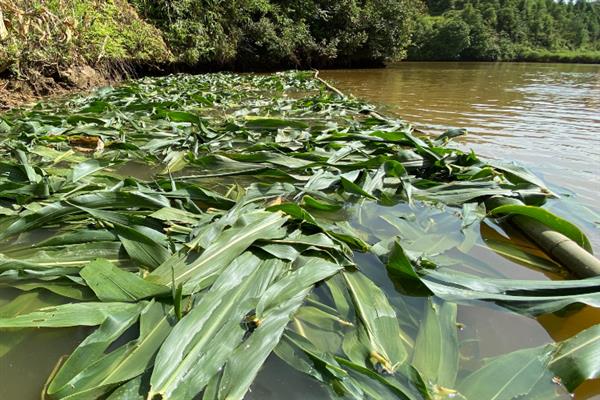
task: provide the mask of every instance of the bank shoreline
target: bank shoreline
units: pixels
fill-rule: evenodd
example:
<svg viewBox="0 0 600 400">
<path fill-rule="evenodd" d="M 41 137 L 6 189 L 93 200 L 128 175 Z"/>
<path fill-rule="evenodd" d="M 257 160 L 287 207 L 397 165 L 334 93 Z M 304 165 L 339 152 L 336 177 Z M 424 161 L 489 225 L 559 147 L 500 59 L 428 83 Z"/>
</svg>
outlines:
<svg viewBox="0 0 600 400">
<path fill-rule="evenodd" d="M 442 62 L 448 62 L 521 63 L 600 64 L 600 51 L 595 58 L 572 55 L 566 56 L 560 53 L 547 53 L 542 57 L 522 57 L 509 60 L 493 61 L 471 60 L 431 60 L 407 59 L 387 64 L 377 60 L 352 64 L 344 63 L 312 66 L 308 65 L 275 65 L 271 68 L 244 68 L 237 65 L 225 65 L 207 64 L 191 66 L 183 63 L 153 63 L 140 60 L 104 60 L 101 64 L 94 66 L 86 65 L 74 65 L 62 72 L 53 76 L 46 76 L 39 70 L 35 77 L 30 76 L 26 79 L 8 75 L 0 78 L 0 113 L 8 110 L 37 102 L 43 99 L 86 92 L 104 86 L 118 84 L 122 81 L 150 76 L 162 76 L 178 73 L 200 74 L 218 72 L 247 72 L 264 73 L 288 70 L 317 69 L 321 70 L 342 69 L 375 69 L 386 68 L 396 63 L 411 62 L 419 63 Z"/>
<path fill-rule="evenodd" d="M 513 58 L 500 60 L 486 60 L 471 58 L 445 59 L 436 59 L 408 58 L 403 61 L 418 62 L 514 62 L 537 63 L 559 63 L 590 64 L 600 64 L 600 51 L 588 52 L 566 51 L 560 51 L 554 52 L 541 49 L 543 50 L 532 50 L 526 53 L 520 54 Z"/>
</svg>

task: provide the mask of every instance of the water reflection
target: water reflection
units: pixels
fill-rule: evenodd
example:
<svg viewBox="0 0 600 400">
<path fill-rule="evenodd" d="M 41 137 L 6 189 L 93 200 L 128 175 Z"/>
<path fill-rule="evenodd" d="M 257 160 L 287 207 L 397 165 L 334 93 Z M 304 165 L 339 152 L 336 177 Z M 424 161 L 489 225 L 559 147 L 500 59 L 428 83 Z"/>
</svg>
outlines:
<svg viewBox="0 0 600 400">
<path fill-rule="evenodd" d="M 88 329 L 80 328 L 71 328 L 67 329 L 44 329 L 21 331 L 23 335 L 27 334 L 25 341 L 14 346 L 0 361 L 0 399 L 31 400 L 40 398 L 46 380 L 62 357 L 70 354 L 83 339 L 90 333 Z M 10 333 L 3 332 L 2 335 L 10 335 Z M 3 337 L 3 343 L 6 342 L 7 337 Z"/>
</svg>

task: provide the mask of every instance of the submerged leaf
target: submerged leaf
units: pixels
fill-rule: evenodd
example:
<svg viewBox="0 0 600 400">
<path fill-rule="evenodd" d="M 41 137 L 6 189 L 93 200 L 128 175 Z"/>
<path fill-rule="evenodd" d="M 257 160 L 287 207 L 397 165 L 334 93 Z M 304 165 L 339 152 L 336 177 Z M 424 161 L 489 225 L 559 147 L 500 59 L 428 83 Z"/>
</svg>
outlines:
<svg viewBox="0 0 600 400">
<path fill-rule="evenodd" d="M 548 360 L 549 356 L 544 348 L 534 348 L 522 350 L 495 358 L 489 361 L 481 368 L 465 378 L 457 387 L 458 391 L 469 399 L 492 400 L 510 400 L 520 397 L 526 398 L 546 372 L 545 366 Z M 548 381 L 547 385 L 553 385 L 552 381 Z"/>
<path fill-rule="evenodd" d="M 459 365 L 459 353 L 458 330 L 456 318 L 457 312 L 456 304 L 442 301 L 431 297 L 426 304 L 425 318 L 420 327 L 415 343 L 412 364 L 431 385 L 450 389 L 454 387 Z"/>
</svg>

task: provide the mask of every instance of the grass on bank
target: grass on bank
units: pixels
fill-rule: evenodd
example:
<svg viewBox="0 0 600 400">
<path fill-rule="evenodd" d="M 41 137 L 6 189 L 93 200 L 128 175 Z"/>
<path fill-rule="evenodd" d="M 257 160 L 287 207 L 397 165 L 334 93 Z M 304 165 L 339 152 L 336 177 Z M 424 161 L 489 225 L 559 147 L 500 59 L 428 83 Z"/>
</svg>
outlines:
<svg viewBox="0 0 600 400">
<path fill-rule="evenodd" d="M 60 83 L 71 84 L 78 79 L 79 68 L 83 66 L 91 66 L 99 70 L 105 61 L 165 62 L 171 59 L 171 54 L 163 40 L 161 32 L 156 28 L 140 19 L 133 7 L 125 0 L 100 1 L 96 0 L 53 0 L 49 1 L 35 0 L 0 0 L 0 18 L 3 18 L 5 29 L 0 34 L 0 77 L 18 79 L 29 82 L 43 91 L 45 83 L 50 84 L 50 79 Z"/>
</svg>

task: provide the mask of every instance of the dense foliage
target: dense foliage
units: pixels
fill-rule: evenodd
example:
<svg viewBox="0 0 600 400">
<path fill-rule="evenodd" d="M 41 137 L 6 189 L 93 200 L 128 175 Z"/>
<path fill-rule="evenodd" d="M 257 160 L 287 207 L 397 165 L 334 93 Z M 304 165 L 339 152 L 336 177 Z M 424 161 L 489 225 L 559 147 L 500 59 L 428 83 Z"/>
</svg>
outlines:
<svg viewBox="0 0 600 400">
<path fill-rule="evenodd" d="M 0 119 L 0 362 L 10 364 L 10 357 L 27 350 L 32 328 L 93 327 L 75 350 L 58 364 L 42 390 L 48 399 L 171 400 L 243 400 L 264 363 L 277 358 L 281 369 L 296 370 L 319 384 L 318 399 L 390 400 L 461 399 L 565 399 L 582 381 L 599 376 L 600 324 L 567 339 L 482 360 L 478 356 L 479 337 L 460 334 L 462 304 L 508 309 L 524 317 L 548 314 L 581 304 L 600 307 L 600 277 L 559 281 L 510 280 L 479 256 L 478 246 L 493 245 L 480 240 L 479 232 L 486 215 L 485 199 L 493 195 L 512 196 L 537 205 L 552 194 L 540 180 L 515 164 L 486 161 L 448 146 L 449 140 L 465 132 L 453 129 L 435 139 L 417 136 L 406 122 L 378 114 L 371 105 L 333 92 L 304 72 L 273 75 L 180 75 L 140 80 L 59 103 L 42 103 L 31 109 L 15 110 Z M 496 240 L 497 251 L 537 270 L 561 272 L 562 266 L 526 247 Z M 537 212 L 590 251 L 588 241 L 576 227 L 536 206 L 514 206 Z M 31 384 L 29 375 L 21 375 L 24 384 Z"/>
<path fill-rule="evenodd" d="M 384 61 L 404 58 L 414 28 L 417 14 L 422 5 L 420 0 L 350 0 L 336 1 L 288 0 L 284 1 L 252 0 L 223 1 L 219 0 L 129 0 L 0 0 L 0 79 L 8 79 L 9 83 L 0 82 L 1 86 L 17 92 L 24 88 L 38 95 L 45 95 L 63 87 L 89 87 L 116 76 L 120 77 L 133 70 L 156 71 L 156 67 L 171 70 L 183 67 L 194 70 L 231 68 L 248 70 L 337 65 L 353 66 L 364 65 L 383 65 Z M 0 107 L 6 106 L 5 99 L 0 99 Z"/>
<path fill-rule="evenodd" d="M 420 0 L 279 0 L 155 0 L 0 0 L 0 78 L 16 79 L 31 85 L 37 95 L 49 93 L 55 85 L 81 86 L 82 68 L 101 77 L 111 76 L 117 65 L 117 75 L 122 75 L 122 66 L 136 65 L 151 70 L 156 66 L 172 69 L 183 66 L 193 70 L 202 68 L 258 70 L 294 67 L 351 66 L 375 66 L 408 56 L 412 59 L 435 60 L 483 60 L 600 61 L 600 3 L 580 0 L 575 3 L 555 2 L 551 0 L 429 0 L 426 5 Z M 422 14 L 427 5 L 430 15 Z"/>
<path fill-rule="evenodd" d="M 141 15 L 151 21 L 164 32 L 165 38 L 180 61 L 192 65 L 203 64 L 232 65 L 244 68 L 272 68 L 284 66 L 313 65 L 333 65 L 381 64 L 385 60 L 402 58 L 409 43 L 420 4 L 419 0 L 343 0 L 339 1 L 289 0 L 282 1 L 262 0 L 211 1 L 169 0 L 148 1 L 144 0 L 133 0 Z"/>
<path fill-rule="evenodd" d="M 527 60 L 586 61 L 600 61 L 600 3 L 581 0 L 570 2 L 546 0 L 428 0 L 429 15 L 420 18 L 409 53 L 410 59 L 439 60 L 506 60 L 523 59 Z"/>
<path fill-rule="evenodd" d="M 133 8 L 124 0 L 102 1 L 94 0 L 0 0 L 0 74 L 10 74 L 32 79 L 31 73 L 49 77 L 64 74 L 69 68 L 87 64 L 95 64 L 105 59 L 112 60 L 133 60 L 144 61 L 169 59 L 170 55 L 158 30 L 140 19 Z"/>
</svg>

